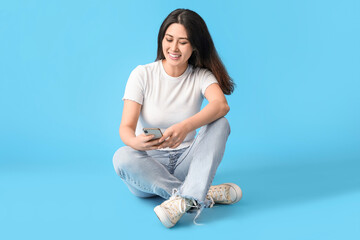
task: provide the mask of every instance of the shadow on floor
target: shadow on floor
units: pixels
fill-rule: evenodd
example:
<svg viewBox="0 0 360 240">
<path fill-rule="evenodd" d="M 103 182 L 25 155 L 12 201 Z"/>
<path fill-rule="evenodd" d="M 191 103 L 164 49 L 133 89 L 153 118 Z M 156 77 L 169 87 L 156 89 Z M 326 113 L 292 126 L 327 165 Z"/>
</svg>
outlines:
<svg viewBox="0 0 360 240">
<path fill-rule="evenodd" d="M 274 208 L 281 208 L 286 206 L 299 204 L 319 200 L 360 190 L 360 179 L 358 176 L 360 165 L 359 161 L 355 160 L 340 160 L 336 161 L 332 160 L 319 162 L 301 161 L 298 159 L 295 161 L 282 162 L 277 161 L 272 166 L 270 162 L 266 165 L 257 167 L 253 166 L 242 167 L 238 165 L 234 168 L 224 167 L 220 167 L 214 180 L 213 184 L 217 184 L 225 182 L 235 182 L 243 189 L 243 198 L 239 203 L 232 205 L 217 205 L 211 209 L 205 209 L 198 219 L 199 223 L 208 223 L 230 218 L 237 216 L 243 216 L 247 214 L 257 214 L 258 211 Z M 161 203 L 165 200 L 157 196 L 152 198 L 140 199 L 141 204 L 147 205 L 151 208 Z M 177 228 L 186 227 L 193 224 L 192 221 L 195 216 L 194 214 L 188 214 L 177 224 Z"/>
<path fill-rule="evenodd" d="M 360 179 L 359 177 L 360 163 L 357 159 L 348 160 L 345 159 L 341 160 L 334 160 L 313 162 L 296 160 L 292 162 L 290 161 L 280 164 L 278 161 L 275 165 L 267 164 L 266 166 L 239 168 L 230 168 L 219 169 L 214 182 L 216 184 L 223 182 L 234 182 L 240 185 L 243 191 L 243 197 L 239 204 L 232 206 L 221 206 L 222 215 L 225 215 L 240 211 L 243 213 L 252 213 L 269 208 L 281 207 L 287 205 L 299 204 L 319 200 L 360 190 Z"/>
</svg>

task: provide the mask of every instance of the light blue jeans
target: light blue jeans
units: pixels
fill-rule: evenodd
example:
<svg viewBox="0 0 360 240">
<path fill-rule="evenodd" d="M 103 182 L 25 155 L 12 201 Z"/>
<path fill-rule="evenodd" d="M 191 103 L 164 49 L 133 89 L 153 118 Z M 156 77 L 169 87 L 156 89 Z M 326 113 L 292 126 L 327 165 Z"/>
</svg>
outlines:
<svg viewBox="0 0 360 240">
<path fill-rule="evenodd" d="M 165 150 L 139 151 L 127 146 L 122 147 L 115 152 L 113 159 L 115 171 L 126 184 L 131 192 L 138 197 L 150 197 L 156 195 L 168 199 L 172 195 L 174 188 L 177 192 L 177 195 L 191 199 L 196 200 L 199 205 L 203 207 L 209 207 L 210 201 L 205 198 L 224 154 L 227 139 L 230 133 L 230 127 L 226 118 L 223 117 L 200 128 L 200 131 L 190 146 L 185 149 L 164 151 Z"/>
</svg>

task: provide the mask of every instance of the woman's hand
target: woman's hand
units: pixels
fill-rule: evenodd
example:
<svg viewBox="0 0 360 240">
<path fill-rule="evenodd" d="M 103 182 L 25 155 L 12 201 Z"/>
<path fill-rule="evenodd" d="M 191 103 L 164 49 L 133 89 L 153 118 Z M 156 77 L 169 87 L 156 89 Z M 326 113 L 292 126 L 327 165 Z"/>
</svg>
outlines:
<svg viewBox="0 0 360 240">
<path fill-rule="evenodd" d="M 148 135 L 142 134 L 135 137 L 131 140 L 130 146 L 135 149 L 137 150 L 144 151 L 150 150 L 154 150 L 158 149 L 160 143 L 159 139 L 152 140 L 152 137 L 153 139 L 154 135 Z"/>
<path fill-rule="evenodd" d="M 209 102 L 201 111 L 177 124 L 173 125 L 166 130 L 163 134 L 163 136 L 160 140 L 161 144 L 158 148 L 167 148 L 165 147 L 175 148 L 179 146 L 184 140 L 188 133 L 195 130 L 200 127 L 208 124 L 224 116 L 228 113 L 230 109 L 227 103 L 227 101 L 218 83 L 214 83 L 207 87 L 205 94 L 206 98 Z"/>
<path fill-rule="evenodd" d="M 185 125 L 181 123 L 180 123 L 173 125 L 167 129 L 166 130 L 163 134 L 163 135 L 159 140 L 160 144 L 161 143 L 159 147 L 158 145 L 158 149 L 169 147 L 171 148 L 175 148 L 179 146 L 182 143 L 189 132 L 187 127 L 185 127 Z"/>
<path fill-rule="evenodd" d="M 142 105 L 136 102 L 129 100 L 125 100 L 124 103 L 123 113 L 119 131 L 122 141 L 127 145 L 131 147 L 136 150 L 145 151 L 158 149 L 159 143 L 159 139 L 153 140 L 154 135 L 147 136 L 143 134 L 135 136 L 135 131 L 139 117 Z"/>
</svg>

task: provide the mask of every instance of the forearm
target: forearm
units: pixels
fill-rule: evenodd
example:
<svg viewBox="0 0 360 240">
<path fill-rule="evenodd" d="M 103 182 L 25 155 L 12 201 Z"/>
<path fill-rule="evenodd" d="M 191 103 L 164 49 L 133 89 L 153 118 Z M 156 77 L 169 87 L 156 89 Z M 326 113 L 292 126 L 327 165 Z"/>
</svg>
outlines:
<svg viewBox="0 0 360 240">
<path fill-rule="evenodd" d="M 222 101 L 214 101 L 209 103 L 202 109 L 202 110 L 193 116 L 181 122 L 188 131 L 189 132 L 195 130 L 200 127 L 208 124 L 224 116 L 228 113 L 230 109 L 227 103 Z"/>
<path fill-rule="evenodd" d="M 120 125 L 119 133 L 120 135 L 121 140 L 128 146 L 132 147 L 132 140 L 136 137 L 134 129 L 128 126 Z"/>
</svg>

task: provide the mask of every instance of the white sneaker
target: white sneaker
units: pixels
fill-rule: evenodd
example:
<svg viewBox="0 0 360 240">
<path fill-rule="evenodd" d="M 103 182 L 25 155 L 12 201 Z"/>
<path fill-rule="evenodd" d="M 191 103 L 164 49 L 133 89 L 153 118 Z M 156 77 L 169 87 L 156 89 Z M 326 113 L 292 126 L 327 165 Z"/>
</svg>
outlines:
<svg viewBox="0 0 360 240">
<path fill-rule="evenodd" d="M 233 183 L 225 183 L 223 184 L 211 186 L 206 197 L 212 201 L 211 208 L 215 203 L 218 204 L 232 204 L 238 202 L 242 197 L 242 191 L 239 186 Z"/>
<path fill-rule="evenodd" d="M 192 207 L 196 205 L 193 201 L 188 199 L 177 196 L 173 196 L 168 200 L 164 201 L 162 204 L 155 207 L 154 210 L 157 216 L 162 223 L 165 227 L 169 228 L 173 227 L 188 210 Z"/>
</svg>

